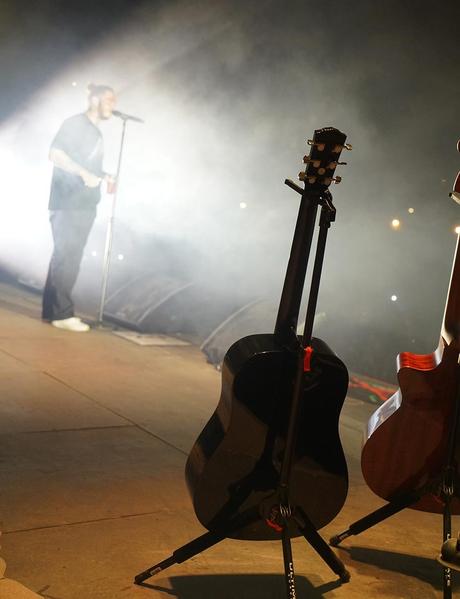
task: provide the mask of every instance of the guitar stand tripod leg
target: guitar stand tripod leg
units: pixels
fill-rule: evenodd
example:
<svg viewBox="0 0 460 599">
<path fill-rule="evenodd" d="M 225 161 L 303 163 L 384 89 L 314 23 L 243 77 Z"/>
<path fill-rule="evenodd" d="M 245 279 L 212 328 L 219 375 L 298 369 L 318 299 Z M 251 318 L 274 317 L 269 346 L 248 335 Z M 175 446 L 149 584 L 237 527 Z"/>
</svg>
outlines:
<svg viewBox="0 0 460 599">
<path fill-rule="evenodd" d="M 459 427 L 460 411 L 460 381 L 457 386 L 456 400 L 454 406 L 454 415 L 449 435 L 449 439 L 447 459 L 446 465 L 443 473 L 442 488 L 442 498 L 444 502 L 443 519 L 443 544 L 451 538 L 451 532 L 452 498 L 458 494 L 457 466 L 455 457 L 458 440 L 457 441 Z M 443 599 L 452 599 L 452 573 L 450 567 L 443 565 Z"/>
<path fill-rule="evenodd" d="M 329 542 L 331 546 L 336 547 L 344 540 L 350 536 L 357 535 L 379 523 L 391 516 L 414 504 L 429 491 L 426 487 L 418 491 L 407 493 L 392 501 L 350 525 L 347 530 L 330 538 Z M 449 484 L 444 481 L 443 498 L 444 502 L 443 519 L 443 542 L 451 538 L 451 499 L 454 494 L 454 489 L 451 478 Z M 443 566 L 443 599 L 452 599 L 452 581 L 451 570 L 448 566 Z"/>
<path fill-rule="evenodd" d="M 326 563 L 331 569 L 335 573 L 339 576 L 341 582 L 346 584 L 350 579 L 350 575 L 342 562 L 334 553 L 318 532 L 312 522 L 300 507 L 292 508 L 286 504 L 273 506 L 270 510 L 267 520 L 271 522 L 271 526 L 279 526 L 278 530 L 282 532 L 282 545 L 287 595 L 287 599 L 296 599 L 294 568 L 292 552 L 289 529 L 289 521 L 294 520 L 298 530 L 310 545 Z"/>
<path fill-rule="evenodd" d="M 385 505 L 350 525 L 348 529 L 330 538 L 329 543 L 331 546 L 336 547 L 344 540 L 350 536 L 357 535 L 379 523 L 402 510 L 417 502 L 423 494 L 423 492 L 411 492 L 401 496 L 398 500 L 391 501 Z"/>
<path fill-rule="evenodd" d="M 261 518 L 258 510 L 252 509 L 231 521 L 227 525 L 206 533 L 175 550 L 170 557 L 154 565 L 135 576 L 134 580 L 135 584 L 140 584 L 149 578 L 153 576 L 175 564 L 182 563 L 194 556 L 202 552 L 223 540 L 231 533 Z"/>
<path fill-rule="evenodd" d="M 294 518 L 297 522 L 298 528 L 306 540 L 315 550 L 335 573 L 338 575 L 342 583 L 347 583 L 350 579 L 350 575 L 342 562 L 331 549 L 324 539 L 323 539 L 304 512 L 298 507 L 294 513 Z"/>
<path fill-rule="evenodd" d="M 288 599 L 295 599 L 296 597 L 295 583 L 293 559 L 289 532 L 287 524 L 282 529 L 282 545 L 285 576 L 286 587 L 287 595 Z"/>
<path fill-rule="evenodd" d="M 451 487 L 445 497 L 445 501 L 443 513 L 443 542 L 445 542 L 451 538 L 451 499 L 453 492 L 453 487 Z M 452 599 L 452 573 L 451 568 L 443 565 L 443 599 Z"/>
</svg>

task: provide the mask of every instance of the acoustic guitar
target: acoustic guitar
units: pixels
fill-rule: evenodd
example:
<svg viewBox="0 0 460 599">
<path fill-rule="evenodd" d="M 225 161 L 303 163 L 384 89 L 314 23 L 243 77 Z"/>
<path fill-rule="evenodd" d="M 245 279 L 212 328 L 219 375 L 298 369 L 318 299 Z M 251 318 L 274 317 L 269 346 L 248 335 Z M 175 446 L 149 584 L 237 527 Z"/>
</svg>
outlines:
<svg viewBox="0 0 460 599">
<path fill-rule="evenodd" d="M 283 456 L 287 425 L 299 352 L 299 339 L 296 333 L 298 318 L 319 197 L 327 191 L 334 178 L 334 173 L 347 136 L 334 128 L 329 127 L 315 131 L 309 156 L 303 157 L 307 167 L 300 177 L 304 182 L 304 189 L 297 187 L 302 197 L 274 333 L 249 335 L 234 343 L 225 355 L 222 367 L 222 388 L 220 400 L 214 413 L 194 444 L 186 464 L 186 479 L 197 518 L 207 530 L 214 530 L 251 509 L 259 507 L 272 496 L 277 487 Z M 312 338 L 314 385 L 305 385 L 290 485 L 290 503 L 301 507 L 317 529 L 331 521 L 342 507 L 348 490 L 347 468 L 338 432 L 338 419 L 347 390 L 348 374 L 345 366 L 323 340 Z M 279 539 L 279 533 L 266 524 L 262 518 L 228 535 L 234 538 L 252 540 Z M 299 536 L 297 528 L 288 531 L 291 536 Z"/>
<path fill-rule="evenodd" d="M 460 378 L 459 356 L 460 350 L 460 246 L 457 240 L 448 292 L 438 346 L 433 353 L 424 355 L 404 352 L 397 356 L 398 391 L 380 406 L 368 421 L 361 461 L 363 476 L 371 490 L 383 499 L 391 501 L 406 493 L 428 489 L 411 508 L 436 513 L 443 513 L 444 502 L 440 499 L 442 481 L 441 476 L 447 459 L 449 436 L 454 412 L 455 402 L 460 400 L 458 394 Z M 460 172 L 456 179 L 451 197 L 460 204 Z M 460 500 L 454 496 L 451 505 L 452 514 L 460 514 Z M 456 460 L 459 464 L 460 449 L 456 446 Z M 457 147 L 460 152 L 460 141 Z"/>
</svg>

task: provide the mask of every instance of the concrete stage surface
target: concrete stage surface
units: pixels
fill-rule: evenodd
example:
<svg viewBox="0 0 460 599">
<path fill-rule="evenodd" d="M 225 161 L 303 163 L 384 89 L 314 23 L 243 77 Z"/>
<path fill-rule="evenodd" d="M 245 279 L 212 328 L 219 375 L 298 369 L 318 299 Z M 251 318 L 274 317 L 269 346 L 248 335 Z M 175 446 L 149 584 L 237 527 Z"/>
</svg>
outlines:
<svg viewBox="0 0 460 599">
<path fill-rule="evenodd" d="M 6 563 L 5 577 L 0 580 L 0 598 L 97 599 L 151 598 L 210 599 L 264 599 L 285 597 L 281 543 L 226 540 L 183 564 L 175 565 L 151 579 L 145 587 L 132 585 L 134 575 L 169 556 L 174 549 L 205 532 L 196 520 L 184 480 L 184 466 L 189 449 L 215 409 L 220 393 L 220 374 L 196 347 L 140 346 L 101 329 L 79 334 L 58 330 L 40 320 L 40 297 L 3 283 L 0 287 L 0 502 L 1 556 Z M 299 598 L 441 598 L 442 594 L 442 569 L 435 560 L 442 543 L 442 516 L 405 510 L 362 534 L 348 538 L 336 551 L 351 574 L 351 581 L 343 586 L 303 538 L 292 541 Z M 341 416 L 341 432 L 350 475 L 350 490 L 345 506 L 336 519 L 320 531 L 325 539 L 346 529 L 348 525 L 384 503 L 365 486 L 359 467 L 362 427 L 376 406 L 348 396 Z M 454 595 L 460 596 L 460 583 L 454 575 Z M 457 534 L 458 519 L 454 519 L 453 534 Z M 0 577 L 4 574 L 0 559 Z"/>
</svg>

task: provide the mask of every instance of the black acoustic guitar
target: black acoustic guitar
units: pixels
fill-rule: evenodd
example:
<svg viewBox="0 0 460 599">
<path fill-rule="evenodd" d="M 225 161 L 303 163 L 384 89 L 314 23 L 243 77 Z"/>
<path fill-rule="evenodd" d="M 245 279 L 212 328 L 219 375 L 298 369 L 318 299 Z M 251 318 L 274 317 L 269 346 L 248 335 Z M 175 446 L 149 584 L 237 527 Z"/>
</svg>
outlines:
<svg viewBox="0 0 460 599">
<path fill-rule="evenodd" d="M 296 186 L 302 197 L 274 334 L 252 334 L 231 345 L 223 361 L 221 398 L 216 410 L 193 446 L 186 464 L 186 479 L 197 517 L 204 527 L 211 531 L 250 509 L 263 505 L 273 495 L 278 483 L 286 435 L 286 430 L 298 360 L 299 342 L 296 330 L 315 220 L 311 208 L 334 180 L 334 173 L 347 136 L 329 126 L 315 131 L 309 156 L 303 157 L 307 167 L 300 177 L 304 182 L 304 190 Z M 290 486 L 290 502 L 300 507 L 318 529 L 330 522 L 343 506 L 348 488 L 347 468 L 338 432 L 338 419 L 348 387 L 348 374 L 345 365 L 321 339 L 312 338 L 314 383 L 303 394 Z M 262 518 L 238 530 L 230 537 L 251 540 L 279 539 L 279 533 L 267 524 Z M 291 536 L 299 536 L 297 528 L 293 527 Z"/>
</svg>

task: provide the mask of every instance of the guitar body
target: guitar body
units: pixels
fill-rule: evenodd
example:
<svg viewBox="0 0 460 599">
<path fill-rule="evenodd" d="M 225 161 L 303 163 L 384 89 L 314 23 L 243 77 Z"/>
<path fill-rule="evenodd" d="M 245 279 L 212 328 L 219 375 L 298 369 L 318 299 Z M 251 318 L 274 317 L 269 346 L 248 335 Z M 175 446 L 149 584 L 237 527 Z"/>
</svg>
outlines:
<svg viewBox="0 0 460 599">
<path fill-rule="evenodd" d="M 374 413 L 368 423 L 365 443 L 363 447 L 361 462 L 363 475 L 371 490 L 384 499 L 390 501 L 401 493 L 418 490 L 428 483 L 434 482 L 433 493 L 426 493 L 417 503 L 409 506 L 413 509 L 437 513 L 443 513 L 443 503 L 439 497 L 440 478 L 448 456 L 449 433 L 454 413 L 457 386 L 460 380 L 458 362 L 459 352 L 454 343 L 445 347 L 442 338 L 439 348 L 432 354 L 420 356 L 408 353 L 399 354 L 398 359 L 400 367 L 398 374 L 400 389 Z M 460 514 L 460 500 L 454 497 L 451 505 L 453 514 Z M 458 446 L 456 452 L 457 463 L 460 456 Z"/>
<path fill-rule="evenodd" d="M 259 334 L 246 337 L 233 344 L 226 354 L 222 369 L 222 393 L 216 410 L 193 446 L 186 465 L 186 478 L 196 514 L 202 525 L 211 530 L 250 508 L 256 507 L 274 494 L 278 483 L 298 355 L 280 346 L 273 334 Z M 318 529 L 332 520 L 344 504 L 348 488 L 347 468 L 338 432 L 338 419 L 348 387 L 348 375 L 346 367 L 321 339 L 313 339 L 312 343 L 317 386 L 304 392 L 290 486 L 290 504 L 300 506 Z M 252 540 L 280 539 L 278 534 L 261 519 L 237 531 L 232 538 Z M 289 531 L 292 537 L 300 535 L 296 527 Z"/>
</svg>

